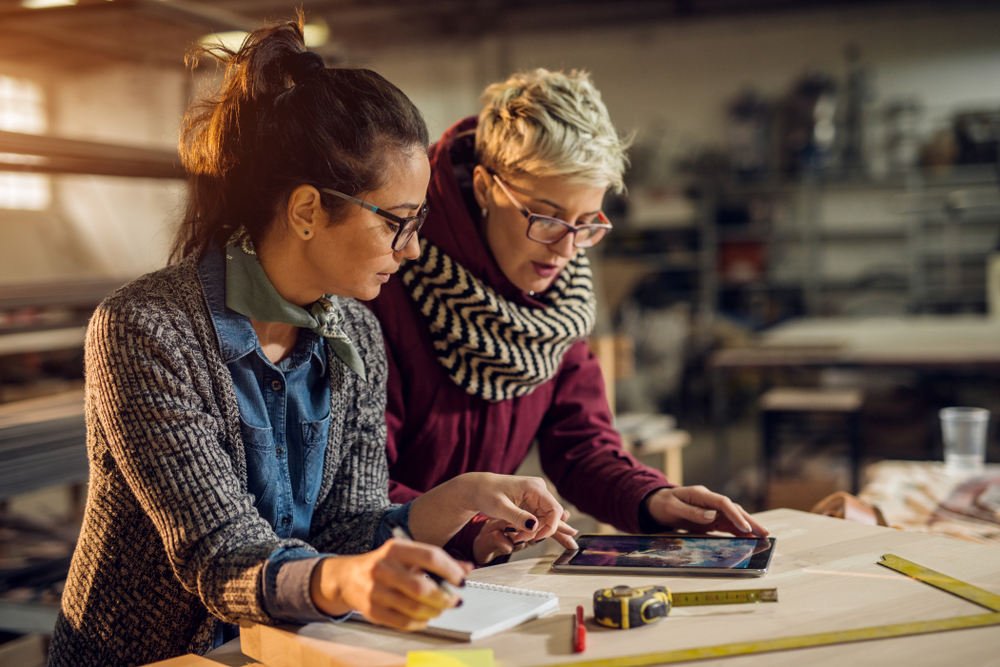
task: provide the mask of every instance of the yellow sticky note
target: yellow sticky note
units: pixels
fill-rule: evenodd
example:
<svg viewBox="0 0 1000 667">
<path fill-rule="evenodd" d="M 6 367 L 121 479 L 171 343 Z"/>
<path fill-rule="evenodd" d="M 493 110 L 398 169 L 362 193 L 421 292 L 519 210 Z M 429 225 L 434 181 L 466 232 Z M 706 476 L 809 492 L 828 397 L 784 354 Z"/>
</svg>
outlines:
<svg viewBox="0 0 1000 667">
<path fill-rule="evenodd" d="M 407 667 L 495 667 L 493 649 L 459 649 L 457 650 L 440 650 L 412 651 L 407 653 Z"/>
</svg>

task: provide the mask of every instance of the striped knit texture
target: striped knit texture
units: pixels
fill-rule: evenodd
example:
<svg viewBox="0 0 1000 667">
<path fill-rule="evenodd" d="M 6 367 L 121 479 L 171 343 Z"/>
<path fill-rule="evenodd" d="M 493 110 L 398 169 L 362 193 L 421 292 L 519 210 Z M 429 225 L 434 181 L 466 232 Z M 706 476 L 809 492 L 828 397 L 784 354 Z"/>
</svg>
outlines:
<svg viewBox="0 0 1000 667">
<path fill-rule="evenodd" d="M 331 387 L 330 436 L 309 543 L 279 538 L 254 509 L 254 497 L 247 493 L 246 467 L 235 389 L 223 362 L 198 278 L 196 259 L 192 259 L 143 277 L 112 294 L 94 313 L 86 341 L 86 413 L 90 467 L 90 486 L 82 533 L 73 559 L 50 652 L 50 666 L 107 666 L 144 664 L 191 652 L 201 654 L 212 648 L 218 620 L 234 623 L 244 620 L 274 624 L 262 606 L 261 577 L 267 557 L 281 547 L 308 546 L 325 553 L 359 553 L 369 549 L 377 524 L 390 507 L 387 495 L 388 475 L 385 454 L 385 385 L 387 369 L 380 327 L 372 314 L 355 300 L 343 299 L 345 332 L 357 343 L 369 376 L 365 384 L 328 350 Z"/>
<path fill-rule="evenodd" d="M 452 380 L 470 394 L 495 402 L 526 395 L 555 376 L 565 352 L 576 341 L 589 334 L 595 322 L 596 306 L 589 262 L 583 252 L 578 252 L 547 291 L 536 298 L 547 307 L 533 308 L 506 300 L 425 238 L 421 240 L 421 257 L 405 265 L 402 282 L 428 323 L 436 355 Z"/>
</svg>

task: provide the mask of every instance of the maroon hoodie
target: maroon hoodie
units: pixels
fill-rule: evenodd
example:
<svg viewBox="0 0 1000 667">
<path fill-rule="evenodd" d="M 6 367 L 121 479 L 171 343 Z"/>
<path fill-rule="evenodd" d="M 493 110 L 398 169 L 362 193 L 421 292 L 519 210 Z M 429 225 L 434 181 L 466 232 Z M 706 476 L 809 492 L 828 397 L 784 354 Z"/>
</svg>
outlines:
<svg viewBox="0 0 1000 667">
<path fill-rule="evenodd" d="M 396 275 L 384 285 L 379 296 L 369 304 L 383 326 L 389 364 L 387 414 L 387 451 L 390 470 L 390 496 L 393 502 L 406 503 L 439 484 L 465 472 L 483 471 L 507 474 L 514 473 L 537 438 L 542 468 L 563 496 L 581 510 L 626 532 L 643 532 L 657 528 L 640 506 L 649 493 L 671 485 L 661 473 L 640 463 L 622 450 L 620 436 L 613 428 L 600 367 L 584 339 L 573 344 L 566 353 L 555 377 L 524 396 L 495 403 L 470 394 L 453 382 L 435 356 L 427 323 Z M 421 234 L 507 300 L 537 307 L 545 307 L 512 284 L 501 271 L 478 230 L 478 207 L 471 192 L 476 117 L 470 117 L 452 126 L 430 150 L 431 179 L 428 190 L 429 214 Z M 472 523 L 447 545 L 452 552 L 471 561 L 471 544 L 482 519 Z"/>
</svg>

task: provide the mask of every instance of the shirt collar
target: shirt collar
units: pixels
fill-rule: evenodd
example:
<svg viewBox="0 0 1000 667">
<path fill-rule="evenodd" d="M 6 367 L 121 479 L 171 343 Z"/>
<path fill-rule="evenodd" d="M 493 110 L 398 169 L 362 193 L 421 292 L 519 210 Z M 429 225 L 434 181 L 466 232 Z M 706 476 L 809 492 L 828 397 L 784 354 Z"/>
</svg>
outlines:
<svg viewBox="0 0 1000 667">
<path fill-rule="evenodd" d="M 215 329 L 223 362 L 228 364 L 256 350 L 260 344 L 249 318 L 225 306 L 226 296 L 226 287 L 224 251 L 221 247 L 212 244 L 206 251 L 198 266 L 198 275 L 207 303 L 210 317 Z M 322 338 L 309 330 L 303 330 L 293 352 L 292 365 L 299 365 L 297 356 L 304 341 L 309 343 L 309 355 L 315 357 L 321 365 L 322 371 L 325 375 L 327 360 Z"/>
</svg>

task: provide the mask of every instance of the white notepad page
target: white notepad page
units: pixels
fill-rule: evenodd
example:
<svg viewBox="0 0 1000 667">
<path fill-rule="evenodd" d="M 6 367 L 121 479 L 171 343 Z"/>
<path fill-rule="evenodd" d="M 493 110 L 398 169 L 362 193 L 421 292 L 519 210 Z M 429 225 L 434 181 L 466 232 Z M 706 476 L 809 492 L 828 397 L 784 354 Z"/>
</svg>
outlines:
<svg viewBox="0 0 1000 667">
<path fill-rule="evenodd" d="M 553 593 L 470 581 L 458 591 L 463 601 L 463 606 L 446 610 L 438 617 L 430 621 L 428 627 L 421 632 L 463 641 L 475 641 L 512 628 L 526 621 L 549 615 L 559 609 L 558 597 Z M 350 620 L 368 622 L 361 614 L 355 611 L 350 615 Z"/>
<path fill-rule="evenodd" d="M 526 621 L 553 613 L 559 609 L 558 597 L 552 593 L 469 581 L 459 592 L 463 601 L 462 607 L 448 609 L 430 622 L 425 632 L 464 641 L 474 641 L 512 628 Z"/>
</svg>

